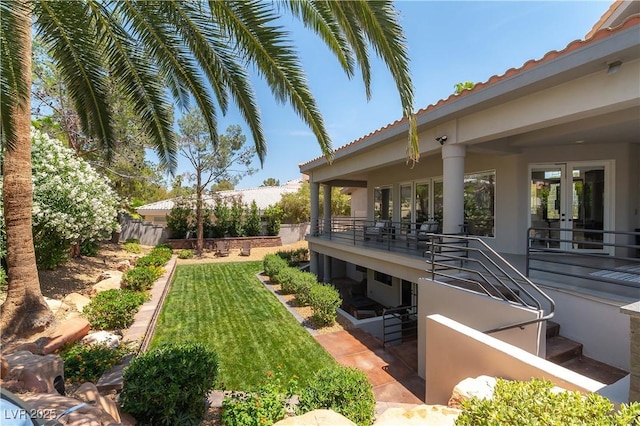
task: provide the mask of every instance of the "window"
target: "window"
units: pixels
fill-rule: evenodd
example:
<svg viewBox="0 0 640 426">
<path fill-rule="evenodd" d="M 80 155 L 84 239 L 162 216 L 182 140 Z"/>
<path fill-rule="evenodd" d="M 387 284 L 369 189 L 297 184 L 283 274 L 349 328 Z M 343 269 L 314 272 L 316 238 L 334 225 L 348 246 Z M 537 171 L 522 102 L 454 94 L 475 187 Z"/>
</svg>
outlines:
<svg viewBox="0 0 640 426">
<path fill-rule="evenodd" d="M 471 235 L 488 236 L 494 237 L 495 197 L 495 171 L 490 171 L 478 173 L 466 174 L 464 180 L 464 213 L 465 221 L 468 226 L 468 230 Z"/>
<path fill-rule="evenodd" d="M 375 187 L 374 190 L 374 219 L 392 220 L 393 216 L 392 197 L 392 191 L 390 187 Z"/>
<path fill-rule="evenodd" d="M 429 220 L 430 215 L 429 210 L 430 205 L 429 200 L 429 183 L 417 183 L 416 186 L 415 209 L 416 211 L 416 223 L 422 223 Z"/>
<path fill-rule="evenodd" d="M 401 229 L 403 233 L 411 231 L 412 215 L 412 184 L 404 184 L 400 186 L 400 210 L 402 226 Z"/>
</svg>

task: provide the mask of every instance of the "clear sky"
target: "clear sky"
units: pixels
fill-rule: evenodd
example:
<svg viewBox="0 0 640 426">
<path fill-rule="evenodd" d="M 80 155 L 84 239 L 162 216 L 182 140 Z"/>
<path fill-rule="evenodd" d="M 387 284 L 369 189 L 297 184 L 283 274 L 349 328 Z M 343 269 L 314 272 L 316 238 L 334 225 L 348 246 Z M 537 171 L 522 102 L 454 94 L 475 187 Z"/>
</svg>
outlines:
<svg viewBox="0 0 640 426">
<path fill-rule="evenodd" d="M 415 88 L 415 111 L 453 94 L 455 84 L 464 81 L 483 82 L 512 68 L 518 68 L 531 59 L 539 59 L 551 50 L 562 50 L 572 41 L 583 38 L 612 3 L 608 1 L 397 1 L 397 6 L 408 43 L 411 74 Z M 347 78 L 335 59 L 315 36 L 294 21 L 284 21 L 291 29 L 309 82 L 335 149 L 402 117 L 401 105 L 392 78 L 383 64 L 372 56 L 372 99 L 367 102 L 363 85 L 357 73 L 351 81 Z M 264 82 L 256 77 L 253 82 L 256 91 L 268 147 L 264 166 L 258 173 L 244 178 L 235 188 L 260 186 L 265 179 L 272 177 L 283 183 L 300 177 L 298 165 L 321 155 L 317 140 L 289 105 L 278 105 Z M 220 134 L 231 124 L 240 124 L 250 141 L 250 132 L 237 111 L 231 107 L 226 116 L 219 118 Z M 181 158 L 178 173 L 186 172 L 188 164 Z"/>
</svg>

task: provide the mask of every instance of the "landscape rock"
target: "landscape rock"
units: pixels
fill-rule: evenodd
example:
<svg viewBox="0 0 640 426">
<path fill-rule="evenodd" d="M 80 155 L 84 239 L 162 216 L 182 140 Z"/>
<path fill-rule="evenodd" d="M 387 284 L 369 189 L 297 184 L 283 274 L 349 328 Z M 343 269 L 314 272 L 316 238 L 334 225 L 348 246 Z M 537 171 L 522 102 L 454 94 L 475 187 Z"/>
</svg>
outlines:
<svg viewBox="0 0 640 426">
<path fill-rule="evenodd" d="M 35 373 L 28 369 L 22 369 L 20 373 L 17 378 L 18 383 L 22 385 L 24 391 L 27 391 L 37 393 L 45 393 L 49 392 L 49 388 L 48 383 L 43 380 L 39 379 Z"/>
<path fill-rule="evenodd" d="M 275 423 L 274 426 L 324 426 L 328 425 L 335 426 L 355 426 L 357 425 L 345 417 L 331 410 L 322 409 L 320 410 L 314 410 L 299 416 L 286 418 Z"/>
<path fill-rule="evenodd" d="M 11 350 L 12 353 L 22 351 L 28 351 L 32 353 L 33 354 L 37 354 L 42 355 L 42 352 L 40 348 L 37 343 L 32 342 L 30 343 L 24 343 L 19 345 L 15 347 Z"/>
<path fill-rule="evenodd" d="M 105 291 L 113 289 L 120 289 L 121 277 L 110 277 L 99 282 L 92 287 L 92 293 L 94 294 Z"/>
<path fill-rule="evenodd" d="M 112 333 L 105 331 L 99 331 L 88 334 L 81 341 L 81 343 L 86 345 L 95 344 L 99 344 L 104 345 L 112 349 L 117 349 L 120 345 L 120 337 Z"/>
<path fill-rule="evenodd" d="M 117 423 L 121 423 L 120 415 L 117 407 L 114 401 L 101 395 L 96 387 L 93 383 L 88 382 L 83 384 L 74 392 L 73 397 L 77 399 L 88 403 L 93 406 L 97 406 L 110 415 Z"/>
<path fill-rule="evenodd" d="M 116 420 L 110 415 L 99 407 L 94 407 L 86 403 L 86 405 L 62 417 L 60 423 L 69 426 L 107 426 L 111 424 L 117 424 Z M 56 416 L 61 414 L 66 410 L 84 403 L 76 399 L 56 394 L 34 394 L 32 395 L 26 394 L 19 397 L 26 402 L 35 410 L 43 410 L 44 413 L 55 413 Z"/>
<path fill-rule="evenodd" d="M 461 408 L 461 403 L 464 401 L 475 397 L 479 399 L 492 399 L 496 382 L 496 378 L 482 375 L 475 378 L 467 378 L 458 383 L 454 388 L 451 396 L 448 402 L 448 406 L 454 408 Z"/>
<path fill-rule="evenodd" d="M 9 365 L 10 375 L 24 386 L 31 386 L 38 387 L 40 381 L 45 382 L 45 392 L 52 393 L 57 393 L 54 384 L 57 377 L 64 378 L 64 363 L 61 357 L 57 355 L 35 355 L 28 351 L 19 351 L 5 356 Z M 34 377 L 37 378 L 38 382 L 33 381 Z M 26 369 L 30 373 L 25 373 Z"/>
<path fill-rule="evenodd" d="M 451 408 L 441 405 L 419 405 L 409 409 L 401 408 L 388 408 L 376 421 L 373 426 L 453 426 L 461 410 Z"/>
<path fill-rule="evenodd" d="M 132 268 L 131 262 L 128 260 L 123 260 L 119 262 L 118 262 L 116 266 L 116 269 L 121 272 L 125 272 L 130 269 Z"/>
<path fill-rule="evenodd" d="M 83 295 L 74 292 L 67 295 L 63 300 L 67 305 L 75 307 L 78 312 L 83 312 L 84 307 L 90 303 L 91 299 Z"/>
<path fill-rule="evenodd" d="M 0 379 L 4 379 L 9 373 L 9 364 L 7 360 L 3 357 L 0 357 Z"/>
<path fill-rule="evenodd" d="M 116 270 L 106 270 L 108 271 L 103 271 L 98 277 L 95 283 L 99 283 L 101 281 L 111 278 L 122 278 L 123 272 Z"/>
<path fill-rule="evenodd" d="M 71 310 L 71 307 L 65 303 L 61 300 L 53 299 L 47 298 L 49 297 L 44 297 L 44 299 L 47 304 L 55 316 L 63 315 Z"/>
<path fill-rule="evenodd" d="M 79 317 L 74 317 L 61 322 L 57 326 L 53 334 L 54 337 L 47 343 L 45 345 L 42 353 L 49 354 L 60 348 L 67 343 L 72 343 L 87 335 L 90 329 L 90 323 L 85 318 Z"/>
</svg>

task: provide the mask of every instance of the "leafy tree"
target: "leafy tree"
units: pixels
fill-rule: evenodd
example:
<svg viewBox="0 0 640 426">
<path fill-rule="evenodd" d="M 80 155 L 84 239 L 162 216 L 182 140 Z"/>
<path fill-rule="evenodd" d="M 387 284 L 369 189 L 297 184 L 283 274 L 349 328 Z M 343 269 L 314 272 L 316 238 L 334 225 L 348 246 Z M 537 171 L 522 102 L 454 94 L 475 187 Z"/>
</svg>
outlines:
<svg viewBox="0 0 640 426">
<path fill-rule="evenodd" d="M 465 90 L 470 90 L 474 88 L 476 84 L 470 81 L 466 81 L 464 82 L 456 83 L 454 86 L 455 92 L 453 92 L 457 95 L 464 91 Z"/>
<path fill-rule="evenodd" d="M 233 237 L 237 237 L 244 236 L 245 233 L 244 228 L 244 208 L 241 199 L 234 199 L 231 204 L 230 211 L 230 219 L 228 231 L 229 235 Z"/>
<path fill-rule="evenodd" d="M 272 177 L 269 178 L 263 181 L 262 187 L 273 186 L 280 186 L 280 181 Z"/>
<path fill-rule="evenodd" d="M 264 212 L 264 216 L 267 223 L 267 234 L 270 236 L 277 236 L 280 230 L 282 219 L 284 213 L 281 208 L 277 205 L 273 205 L 268 207 Z"/>
<path fill-rule="evenodd" d="M 212 184 L 210 190 L 211 193 L 216 193 L 216 192 L 232 190 L 234 189 L 235 185 L 233 182 L 225 180 L 221 180 L 220 182 Z"/>
<path fill-rule="evenodd" d="M 199 111 L 193 110 L 178 120 L 182 137 L 179 143 L 181 155 L 189 161 L 194 172 L 189 175 L 190 180 L 195 181 L 196 209 L 196 232 L 197 236 L 196 251 L 199 256 L 202 252 L 204 247 L 203 197 L 206 189 L 211 183 L 221 181 L 237 181 L 242 177 L 254 172 L 250 165 L 256 153 L 255 148 L 245 146 L 246 137 L 242 133 L 240 126 L 229 126 L 225 135 L 220 135 L 217 145 L 209 136 L 204 118 Z M 239 229 L 231 229 L 229 233 L 233 236 L 237 236 Z M 236 225 L 241 227 L 241 222 Z M 232 220 L 234 214 L 232 209 Z"/>
<path fill-rule="evenodd" d="M 248 236 L 257 236 L 261 235 L 262 231 L 262 224 L 258 207 L 254 199 L 249 207 L 248 211 L 246 212 L 245 233 Z"/>
<path fill-rule="evenodd" d="M 283 212 L 282 222 L 287 223 L 301 223 L 310 221 L 310 186 L 308 182 L 304 182 L 299 190 L 294 193 L 289 193 L 283 194 L 278 204 Z M 350 197 L 340 192 L 340 188 L 336 187 L 332 187 L 331 200 L 331 214 L 334 216 L 350 216 Z M 321 192 L 319 200 L 320 205 L 323 206 L 324 193 Z"/>
<path fill-rule="evenodd" d="M 3 170 L 8 278 L 7 299 L 0 309 L 0 326 L 18 336 L 30 334 L 50 324 L 53 317 L 41 294 L 36 267 L 30 218 L 32 204 L 30 127 L 32 34 L 40 35 L 64 80 L 84 133 L 104 148 L 108 158 L 113 155 L 116 138 L 114 132 L 115 115 L 109 103 L 109 90 L 114 87 L 141 119 L 144 133 L 150 138 L 162 165 L 173 171 L 176 165 L 176 141 L 172 128 L 173 122 L 167 96 L 171 95 L 182 110 L 192 99 L 203 114 L 211 140 L 217 144 L 217 112 L 211 93 L 224 114 L 228 109 L 230 98 L 235 102 L 250 129 L 259 158 L 264 161 L 266 144 L 254 91 L 249 80 L 249 65 L 253 65 L 278 100 L 288 102 L 313 131 L 324 154 L 331 158 L 331 142 L 306 80 L 291 36 L 281 24 L 280 15 L 288 12 L 317 34 L 335 55 L 346 74 L 351 77 L 359 66 L 367 97 L 371 95 L 369 48 L 382 58 L 395 80 L 403 110 L 409 122 L 409 158 L 418 159 L 417 125 L 413 111 L 413 85 L 410 79 L 406 41 L 391 1 L 312 2 L 307 0 L 298 2 L 111 2 L 106 5 L 96 0 L 77 2 L 40 2 L 26 1 L 0 1 L 0 115 L 3 147 L 6 151 Z"/>
<path fill-rule="evenodd" d="M 219 197 L 214 197 L 215 202 L 215 206 L 213 210 L 215 218 L 215 222 L 213 226 L 213 236 L 216 238 L 221 238 L 225 236 L 230 226 L 230 222 L 231 212 L 229 207 L 226 202 Z"/>
<path fill-rule="evenodd" d="M 172 238 L 186 238 L 187 233 L 195 228 L 195 223 L 192 206 L 190 200 L 185 197 L 182 197 L 174 199 L 174 205 L 167 216 L 167 227 L 169 230 Z"/>
</svg>

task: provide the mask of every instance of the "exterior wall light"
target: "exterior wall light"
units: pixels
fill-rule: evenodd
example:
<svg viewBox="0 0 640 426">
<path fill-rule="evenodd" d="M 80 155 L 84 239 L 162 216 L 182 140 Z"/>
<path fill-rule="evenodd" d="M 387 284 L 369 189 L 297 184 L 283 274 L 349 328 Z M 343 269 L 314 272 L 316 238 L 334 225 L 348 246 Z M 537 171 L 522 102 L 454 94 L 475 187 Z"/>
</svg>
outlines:
<svg viewBox="0 0 640 426">
<path fill-rule="evenodd" d="M 446 135 L 444 135 L 440 137 L 436 137 L 435 141 L 439 142 L 440 145 L 444 145 L 448 138 Z"/>
</svg>

